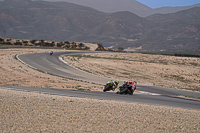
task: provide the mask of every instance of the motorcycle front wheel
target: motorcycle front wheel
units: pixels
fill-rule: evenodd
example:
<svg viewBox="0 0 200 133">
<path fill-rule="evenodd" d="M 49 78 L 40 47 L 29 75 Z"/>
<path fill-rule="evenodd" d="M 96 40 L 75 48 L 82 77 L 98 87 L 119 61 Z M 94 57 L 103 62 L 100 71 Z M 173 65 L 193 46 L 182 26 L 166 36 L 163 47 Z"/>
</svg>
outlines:
<svg viewBox="0 0 200 133">
<path fill-rule="evenodd" d="M 127 92 L 128 90 L 127 86 L 126 88 L 120 88 L 120 90 L 118 94 L 123 94 Z"/>
<path fill-rule="evenodd" d="M 104 89 L 103 92 L 109 91 L 110 90 L 110 86 L 107 84 L 106 84 Z"/>
</svg>

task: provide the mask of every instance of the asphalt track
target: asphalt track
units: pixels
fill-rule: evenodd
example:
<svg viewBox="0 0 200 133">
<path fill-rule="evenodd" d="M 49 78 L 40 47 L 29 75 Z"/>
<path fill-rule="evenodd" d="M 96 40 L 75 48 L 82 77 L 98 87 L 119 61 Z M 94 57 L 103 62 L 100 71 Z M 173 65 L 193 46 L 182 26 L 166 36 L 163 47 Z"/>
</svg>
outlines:
<svg viewBox="0 0 200 133">
<path fill-rule="evenodd" d="M 11 86 L 6 86 L 0 85 L 0 88 L 10 89 L 23 91 L 38 92 L 49 94 L 58 95 L 68 96 L 72 97 L 91 98 L 105 100 L 111 100 L 128 102 L 149 104 L 165 106 L 185 108 L 188 109 L 200 110 L 200 100 L 189 99 L 177 97 L 179 95 L 183 96 L 194 97 L 200 97 L 200 93 L 198 92 L 187 91 L 167 88 L 151 86 L 139 84 L 137 88 L 138 91 L 147 92 L 153 95 L 136 94 L 132 95 L 120 95 L 110 92 L 102 92 L 88 91 L 72 90 L 68 90 L 48 88 L 23 87 Z M 109 80 L 109 78 L 97 76 L 77 69 L 70 66 L 60 61 L 59 58 L 61 55 L 80 54 L 89 53 L 87 52 L 79 52 L 76 51 L 72 52 L 62 52 L 54 53 L 51 57 L 48 53 L 26 54 L 17 56 L 22 62 L 38 70 L 55 75 L 70 78 L 101 84 L 105 84 Z"/>
</svg>

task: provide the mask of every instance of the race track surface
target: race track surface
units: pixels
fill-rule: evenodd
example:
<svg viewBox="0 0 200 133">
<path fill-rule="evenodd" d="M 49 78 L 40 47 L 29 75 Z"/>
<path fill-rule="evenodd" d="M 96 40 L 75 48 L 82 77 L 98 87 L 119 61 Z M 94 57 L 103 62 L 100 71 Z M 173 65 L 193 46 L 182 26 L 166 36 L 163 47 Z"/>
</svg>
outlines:
<svg viewBox="0 0 200 133">
<path fill-rule="evenodd" d="M 102 92 L 88 91 L 72 90 L 68 90 L 48 88 L 21 87 L 11 86 L 6 86 L 0 85 L 0 88 L 19 90 L 34 92 L 38 92 L 57 95 L 71 96 L 76 97 L 86 98 L 90 98 L 106 100 L 114 100 L 118 101 L 131 102 L 149 104 L 167 106 L 184 108 L 189 109 L 200 110 L 200 100 L 188 99 L 177 97 L 178 95 L 192 97 L 200 97 L 200 93 L 198 92 L 186 91 L 160 87 L 151 86 L 139 84 L 137 88 L 138 91 L 143 91 L 148 92 L 153 94 L 151 95 L 138 94 L 130 95 L 120 95 L 110 92 Z M 21 61 L 33 68 L 48 73 L 64 77 L 82 80 L 83 81 L 87 81 L 100 84 L 104 84 L 109 80 L 109 78 L 97 76 L 77 69 L 70 66 L 64 63 L 59 60 L 59 56 L 63 55 L 76 54 L 83 54 L 89 52 L 80 52 L 74 51 L 76 52 L 62 52 L 54 53 L 51 57 L 48 53 L 26 54 L 17 56 Z M 122 83 L 123 81 L 119 82 Z"/>
</svg>

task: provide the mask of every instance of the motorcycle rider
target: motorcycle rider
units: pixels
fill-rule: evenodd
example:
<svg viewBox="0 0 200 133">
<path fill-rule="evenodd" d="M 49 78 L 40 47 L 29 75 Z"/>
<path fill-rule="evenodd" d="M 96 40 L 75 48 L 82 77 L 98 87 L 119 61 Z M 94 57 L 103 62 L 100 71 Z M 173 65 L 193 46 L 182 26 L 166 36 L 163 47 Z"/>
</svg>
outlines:
<svg viewBox="0 0 200 133">
<path fill-rule="evenodd" d="M 126 81 L 125 84 L 127 84 L 129 87 L 128 88 L 130 91 L 132 95 L 133 93 L 136 89 L 137 82 L 135 81 L 131 82 L 133 81 Z"/>
<path fill-rule="evenodd" d="M 119 80 L 113 81 L 115 80 L 111 80 L 107 82 L 111 84 L 109 85 L 111 86 L 113 91 L 116 91 L 114 90 L 118 87 L 119 83 Z"/>
<path fill-rule="evenodd" d="M 127 87 L 128 90 L 123 93 L 127 94 L 130 93 L 128 94 L 133 95 L 133 91 L 134 92 L 136 88 L 137 82 L 135 81 L 131 82 L 133 81 L 124 81 L 124 85 L 123 83 L 122 87 Z M 120 89 L 117 93 L 118 95 L 120 93 Z M 122 94 L 122 93 L 121 92 L 121 94 Z"/>
<path fill-rule="evenodd" d="M 53 55 L 53 49 L 50 53 L 50 55 Z"/>
</svg>

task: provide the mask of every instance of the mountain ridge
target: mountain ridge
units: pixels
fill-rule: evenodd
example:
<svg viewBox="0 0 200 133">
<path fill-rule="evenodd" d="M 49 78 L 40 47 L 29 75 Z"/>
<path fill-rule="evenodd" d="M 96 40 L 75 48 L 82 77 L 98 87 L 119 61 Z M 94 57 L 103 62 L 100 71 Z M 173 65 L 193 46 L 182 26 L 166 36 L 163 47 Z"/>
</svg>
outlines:
<svg viewBox="0 0 200 133">
<path fill-rule="evenodd" d="M 138 50 L 139 47 L 141 51 L 180 50 L 200 50 L 199 42 L 200 30 L 199 24 L 200 20 L 198 14 L 200 14 L 200 8 L 198 7 L 170 14 L 157 14 L 144 18 L 128 11 L 123 11 L 112 13 L 105 13 L 89 7 L 74 4 L 66 2 L 57 2 L 35 1 L 29 1 L 19 0 L 17 1 L 8 1 L 0 2 L 0 36 L 11 38 L 31 39 L 42 40 L 60 41 L 81 42 L 91 42 L 102 43 L 106 46 L 114 46 L 115 48 L 122 47 L 126 48 L 129 47 Z"/>
<path fill-rule="evenodd" d="M 73 3 L 80 5 L 87 6 L 87 7 L 91 7 L 100 11 L 107 13 L 112 13 L 122 11 L 128 11 L 133 13 L 136 14 L 141 17 L 146 17 L 155 14 L 163 14 L 174 13 L 183 10 L 189 9 L 197 6 L 200 7 L 200 3 L 198 4 L 193 5 L 189 6 L 185 6 L 169 7 L 154 8 L 154 9 L 145 5 L 145 4 L 139 2 L 135 0 L 122 0 L 124 1 L 118 0 L 103 0 L 99 1 L 91 0 L 64 0 L 62 1 Z M 47 1 L 51 1 L 52 2 L 56 0 L 45 0 Z"/>
<path fill-rule="evenodd" d="M 66 2 L 76 4 L 83 6 L 89 7 L 97 10 L 103 12 L 108 13 L 112 13 L 122 11 L 128 11 L 133 13 L 141 17 L 145 17 L 150 16 L 154 14 L 164 14 L 173 13 L 184 10 L 190 9 L 194 7 L 200 7 L 200 3 L 188 6 L 181 6 L 171 7 L 169 6 L 157 8 L 153 8 L 146 6 L 146 5 L 135 0 L 122 0 L 124 1 L 118 0 L 103 0 L 99 1 L 91 0 L 55 0 L 44 0 L 47 2 Z M 1 1 L 27 1 L 25 0 L 0 0 Z M 36 1 L 38 0 L 34 0 L 32 1 Z M 30 1 L 32 0 L 27 0 Z"/>
</svg>

